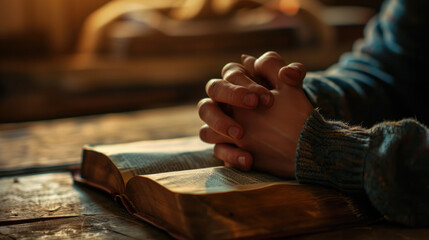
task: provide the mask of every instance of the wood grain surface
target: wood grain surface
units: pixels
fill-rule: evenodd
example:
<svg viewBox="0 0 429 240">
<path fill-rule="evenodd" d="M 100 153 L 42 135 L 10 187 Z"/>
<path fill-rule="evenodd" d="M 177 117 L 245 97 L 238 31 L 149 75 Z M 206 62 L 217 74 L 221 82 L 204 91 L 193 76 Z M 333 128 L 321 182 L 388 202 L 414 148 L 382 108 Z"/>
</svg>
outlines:
<svg viewBox="0 0 429 240">
<path fill-rule="evenodd" d="M 63 169 L 70 165 L 80 164 L 83 144 L 114 143 L 154 139 L 158 139 L 198 135 L 198 131 L 202 123 L 198 116 L 196 105 L 183 106 L 115 114 L 108 114 L 96 116 L 72 118 L 37 122 L 9 124 L 0 124 L 0 176 L 12 175 L 16 173 L 42 171 L 47 168 L 54 169 Z"/>
<path fill-rule="evenodd" d="M 138 220 L 129 214 L 107 194 L 82 185 L 73 183 L 71 174 L 67 170 L 67 166 L 79 164 L 82 145 L 89 143 L 115 143 L 151 139 L 157 139 L 197 135 L 201 122 L 198 118 L 195 105 L 189 105 L 170 108 L 149 110 L 118 114 L 111 114 L 96 116 L 14 124 L 0 124 L 0 239 L 162 239 L 172 239 L 166 233 L 144 222 Z M 383 222 L 372 226 L 350 228 L 322 233 L 300 235 L 289 239 L 361 239 L 365 240 L 386 239 L 427 239 L 429 228 L 414 229 Z M 54 172 L 52 166 L 63 166 L 60 171 Z"/>
<path fill-rule="evenodd" d="M 35 239 L 39 238 L 62 239 L 78 238 L 83 239 L 171 239 L 166 233 L 136 219 L 130 215 L 108 195 L 85 186 L 73 183 L 70 173 L 63 172 L 59 173 L 50 173 L 0 178 L 0 201 L 1 205 L 0 218 L 0 239 Z"/>
</svg>

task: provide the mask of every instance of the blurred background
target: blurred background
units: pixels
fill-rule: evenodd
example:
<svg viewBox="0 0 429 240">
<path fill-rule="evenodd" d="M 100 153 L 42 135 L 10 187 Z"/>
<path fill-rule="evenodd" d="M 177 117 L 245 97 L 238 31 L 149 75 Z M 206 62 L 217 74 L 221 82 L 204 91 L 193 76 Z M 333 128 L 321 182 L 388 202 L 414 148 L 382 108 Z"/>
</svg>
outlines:
<svg viewBox="0 0 429 240">
<path fill-rule="evenodd" d="M 336 62 L 340 54 L 351 49 L 354 40 L 361 37 L 364 25 L 379 9 L 381 1 L 333 0 L 112 0 L 0 0 L 0 123 L 19 122 L 114 112 L 120 112 L 190 103 L 195 103 L 205 95 L 204 86 L 209 79 L 219 77 L 222 66 L 231 61 L 239 62 L 242 53 L 258 56 L 268 50 L 278 51 L 288 61 L 299 61 L 304 63 L 310 71 L 323 69 Z"/>
</svg>

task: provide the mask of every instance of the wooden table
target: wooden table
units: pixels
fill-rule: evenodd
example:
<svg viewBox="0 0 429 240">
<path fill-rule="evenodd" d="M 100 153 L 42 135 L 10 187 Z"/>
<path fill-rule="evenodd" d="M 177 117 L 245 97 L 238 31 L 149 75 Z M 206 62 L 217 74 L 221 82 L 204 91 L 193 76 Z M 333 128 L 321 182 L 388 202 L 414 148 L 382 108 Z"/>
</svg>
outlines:
<svg viewBox="0 0 429 240">
<path fill-rule="evenodd" d="M 197 114 L 195 105 L 126 113 L 26 123 L 0 125 L 0 239 L 35 239 L 39 238 L 58 239 L 70 238 L 91 239 L 172 239 L 166 233 L 129 215 L 120 205 L 113 201 L 109 195 L 83 185 L 73 183 L 69 167 L 79 165 L 82 145 L 88 143 L 111 143 L 196 135 L 201 124 Z M 349 228 L 328 232 L 296 236 L 291 239 L 428 239 L 429 229 L 413 229 L 385 223 L 370 226 Z"/>
</svg>

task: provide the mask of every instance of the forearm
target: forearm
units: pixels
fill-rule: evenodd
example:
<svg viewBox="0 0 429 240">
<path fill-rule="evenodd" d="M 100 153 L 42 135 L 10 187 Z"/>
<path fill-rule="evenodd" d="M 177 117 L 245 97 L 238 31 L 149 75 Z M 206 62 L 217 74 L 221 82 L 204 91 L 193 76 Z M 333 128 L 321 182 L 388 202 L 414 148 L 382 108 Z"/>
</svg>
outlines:
<svg viewBox="0 0 429 240">
<path fill-rule="evenodd" d="M 305 183 L 315 183 L 330 186 L 348 192 L 365 192 L 375 207 L 390 220 L 408 225 L 429 225 L 429 130 L 415 120 L 405 120 L 397 122 L 384 122 L 369 129 L 349 126 L 341 122 L 327 121 L 315 110 L 307 121 L 302 131 L 297 151 L 296 166 L 296 176 L 299 181 Z"/>
</svg>

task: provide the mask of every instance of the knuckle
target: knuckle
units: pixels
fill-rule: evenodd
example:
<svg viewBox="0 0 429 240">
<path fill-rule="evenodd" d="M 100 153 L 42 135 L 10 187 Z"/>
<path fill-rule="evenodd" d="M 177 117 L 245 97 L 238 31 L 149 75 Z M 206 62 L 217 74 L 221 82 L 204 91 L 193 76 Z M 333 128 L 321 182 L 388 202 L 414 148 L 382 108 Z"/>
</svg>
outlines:
<svg viewBox="0 0 429 240">
<path fill-rule="evenodd" d="M 214 155 L 219 159 L 226 162 L 226 158 L 225 160 L 222 153 L 222 148 L 221 146 L 223 145 L 215 144 L 213 151 L 214 151 Z"/>
<path fill-rule="evenodd" d="M 234 163 L 234 156 L 235 155 L 231 154 L 231 150 L 224 145 L 222 144 L 215 144 L 214 149 L 214 155 L 219 159 L 225 162 L 226 163 L 228 163 L 228 165 L 232 166 L 236 165 Z"/>
<path fill-rule="evenodd" d="M 257 64 L 261 65 L 259 66 L 264 66 L 276 64 L 282 63 L 284 62 L 282 57 L 276 52 L 272 51 L 270 51 L 266 53 L 259 58 L 257 60 Z"/>
<path fill-rule="evenodd" d="M 239 79 L 239 78 L 243 77 L 244 74 L 242 70 L 240 69 L 234 69 L 236 70 L 231 70 L 225 73 L 224 77 L 224 81 L 225 80 L 232 83 Z"/>
<path fill-rule="evenodd" d="M 261 60 L 261 64 L 262 66 L 271 65 L 275 64 L 279 62 L 279 59 L 275 58 L 271 56 L 268 57 Z"/>
<path fill-rule="evenodd" d="M 274 51 L 269 51 L 265 54 L 269 57 L 276 58 L 281 58 L 280 54 Z"/>
<path fill-rule="evenodd" d="M 265 59 L 276 60 L 278 61 L 284 59 L 281 56 L 281 55 L 274 51 L 269 51 L 267 52 L 260 57 L 260 59 Z"/>
<path fill-rule="evenodd" d="M 224 134 L 226 134 L 226 130 L 225 123 L 222 119 L 216 119 L 215 121 L 214 119 L 213 125 L 212 127 L 218 131 Z"/>
<path fill-rule="evenodd" d="M 233 153 L 230 152 L 226 154 L 226 157 L 228 162 L 234 164 L 234 165 L 236 164 L 236 160 L 238 156 L 237 155 L 234 151 Z"/>
<path fill-rule="evenodd" d="M 251 84 L 248 88 L 250 92 L 253 92 L 259 94 L 264 94 L 269 92 L 269 90 L 263 86 L 257 83 L 252 83 L 254 84 Z"/>
<path fill-rule="evenodd" d="M 237 68 L 239 64 L 237 63 L 231 62 L 227 64 L 222 68 L 222 74 L 224 74 L 229 71 Z"/>
<path fill-rule="evenodd" d="M 242 87 L 238 87 L 234 89 L 229 96 L 230 96 L 230 101 L 228 102 L 235 103 L 241 103 L 245 95 L 248 91 L 244 88 Z"/>
</svg>

